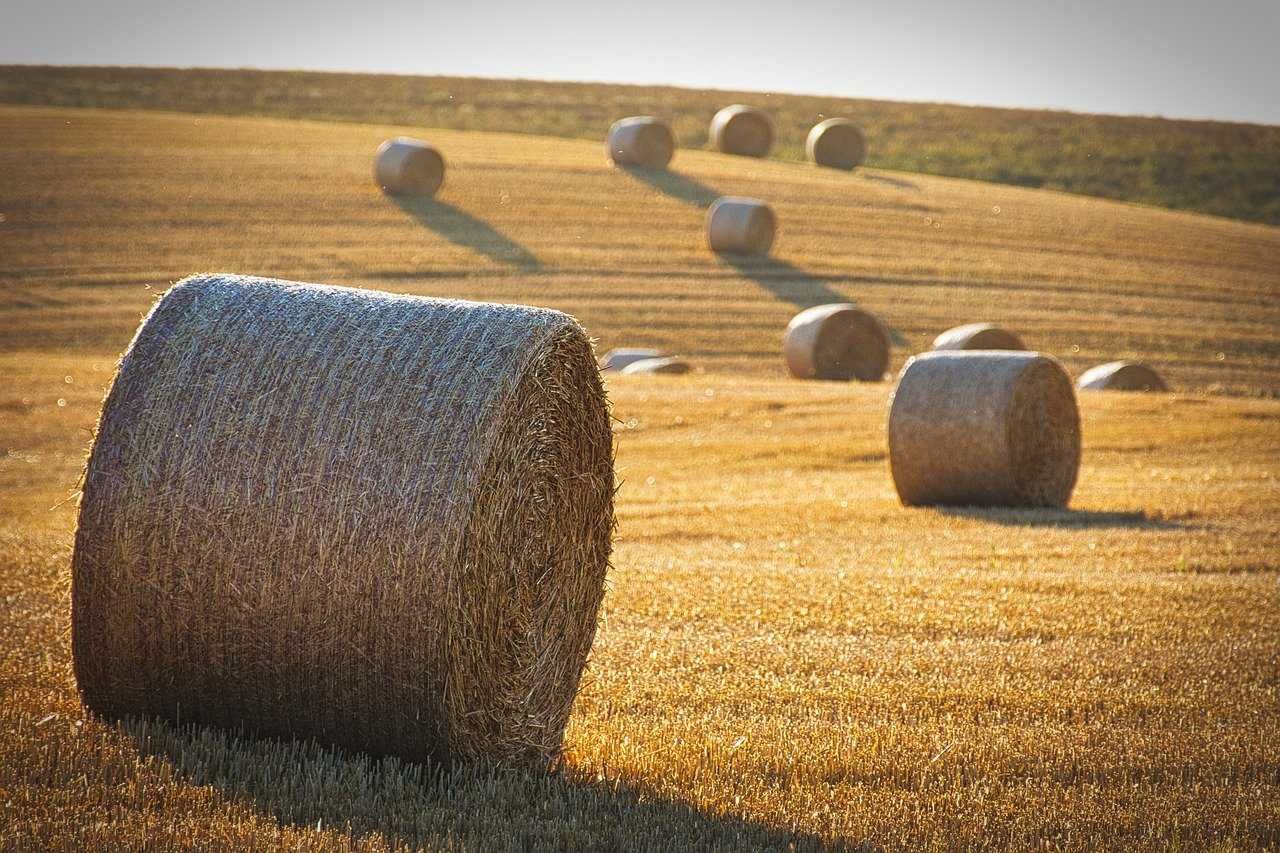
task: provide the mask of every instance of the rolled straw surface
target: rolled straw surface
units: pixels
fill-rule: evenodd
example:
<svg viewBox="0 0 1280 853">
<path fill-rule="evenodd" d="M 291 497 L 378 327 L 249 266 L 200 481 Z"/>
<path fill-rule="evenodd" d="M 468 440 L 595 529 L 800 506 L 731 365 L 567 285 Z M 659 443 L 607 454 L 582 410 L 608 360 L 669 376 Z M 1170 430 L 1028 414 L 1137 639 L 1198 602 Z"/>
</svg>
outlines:
<svg viewBox="0 0 1280 853">
<path fill-rule="evenodd" d="M 934 340 L 932 348 L 936 350 L 1026 350 L 1025 346 L 1019 337 L 1013 333 L 988 323 L 974 323 L 954 327 L 942 333 Z"/>
<path fill-rule="evenodd" d="M 926 353 L 912 358 L 903 369 L 891 403 L 888 436 L 891 474 L 903 505 L 935 504 L 1034 507 L 1064 507 L 1075 484 L 1080 458 L 1080 424 L 1071 378 L 1055 359 L 1033 352 L 975 351 Z"/>
<path fill-rule="evenodd" d="M 1147 365 L 1137 362 L 1121 360 L 1098 365 L 1088 370 L 1078 378 L 1077 387 L 1082 390 L 1151 391 L 1167 391 L 1167 386 L 1160 374 Z"/>
<path fill-rule="evenodd" d="M 445 166 L 443 158 L 437 149 L 423 141 L 407 137 L 400 137 L 383 142 L 376 151 L 374 175 L 377 183 L 387 194 L 426 197 L 434 195 L 443 183 Z"/>
<path fill-rule="evenodd" d="M 669 125 L 653 116 L 635 116 L 621 119 L 613 123 L 607 135 L 607 150 L 614 163 L 621 165 L 634 165 L 649 168 L 665 168 L 672 159 L 676 144 L 674 135 Z"/>
<path fill-rule="evenodd" d="M 841 118 L 829 118 L 813 126 L 806 139 L 806 154 L 809 160 L 817 165 L 846 170 L 851 170 L 862 164 L 866 155 L 866 144 L 861 130 L 851 121 Z"/>
<path fill-rule="evenodd" d="M 708 244 L 713 252 L 750 255 L 767 255 L 775 238 L 776 230 L 776 217 L 772 209 L 764 202 L 756 199 L 737 197 L 722 197 L 712 204 L 707 213 L 707 228 Z"/>
<path fill-rule="evenodd" d="M 773 130 L 771 121 L 765 113 L 750 106 L 735 104 L 726 107 L 717 112 L 711 121 L 709 131 L 710 143 L 715 149 L 724 153 L 760 158 L 768 155 L 773 143 Z"/>
<path fill-rule="evenodd" d="M 790 321 L 783 338 L 783 357 L 789 372 L 794 378 L 875 381 L 883 379 L 889 363 L 890 343 L 888 331 L 879 319 L 849 303 L 838 303 L 812 307 L 800 312 Z"/>
<path fill-rule="evenodd" d="M 211 275 L 186 278 L 157 302 L 120 362 L 87 466 L 72 566 L 72 646 L 76 678 L 86 705 L 107 716 L 148 715 L 321 742 L 414 760 L 491 759 L 538 768 L 555 758 L 596 626 L 613 528 L 611 426 L 589 340 L 574 320 L 553 310 L 421 298 L 248 277 Z"/>
</svg>

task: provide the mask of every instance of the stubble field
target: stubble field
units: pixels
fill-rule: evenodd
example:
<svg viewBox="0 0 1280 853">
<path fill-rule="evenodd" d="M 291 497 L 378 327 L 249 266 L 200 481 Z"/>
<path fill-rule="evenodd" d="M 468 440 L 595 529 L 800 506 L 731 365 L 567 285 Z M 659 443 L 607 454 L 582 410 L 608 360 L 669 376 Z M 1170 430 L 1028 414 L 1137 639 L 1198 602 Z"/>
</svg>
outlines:
<svg viewBox="0 0 1280 853">
<path fill-rule="evenodd" d="M 1280 341 L 1280 229 L 1023 189 L 867 169 L 851 175 L 681 150 L 667 176 L 612 169 L 600 145 L 538 137 L 174 114 L 0 107 L 0 723 L 0 834 L 17 848 L 188 846 L 669 849 L 683 847 L 1259 847 L 1280 844 Z M 549 780 L 489 769 L 438 770 L 141 721 L 118 725 L 87 716 L 77 699 L 69 658 L 68 571 L 78 473 L 114 363 L 150 302 L 177 277 L 214 270 L 554 307 L 578 316 L 601 346 L 656 345 L 691 358 L 701 369 L 689 377 L 611 378 L 619 478 L 618 533 L 602 628 L 570 726 L 563 769 Z M 1096 362 L 1138 355 L 1163 369 L 1174 393 L 1081 395 L 1086 455 L 1070 511 L 910 510 L 899 507 L 885 465 L 884 422 L 891 384 L 800 383 L 784 378 L 777 350 L 782 328 L 799 306 L 851 299 L 882 316 L 895 333 L 893 370 L 947 326 L 976 319 L 1004 323 L 1078 373 Z M 782 225 L 773 261 L 725 263 L 703 249 L 704 205 L 719 194 L 759 195 L 775 205 Z M 396 204 L 374 188 L 368 169 L 377 142 L 399 131 L 428 136 L 443 148 L 451 170 L 437 201 Z"/>
</svg>

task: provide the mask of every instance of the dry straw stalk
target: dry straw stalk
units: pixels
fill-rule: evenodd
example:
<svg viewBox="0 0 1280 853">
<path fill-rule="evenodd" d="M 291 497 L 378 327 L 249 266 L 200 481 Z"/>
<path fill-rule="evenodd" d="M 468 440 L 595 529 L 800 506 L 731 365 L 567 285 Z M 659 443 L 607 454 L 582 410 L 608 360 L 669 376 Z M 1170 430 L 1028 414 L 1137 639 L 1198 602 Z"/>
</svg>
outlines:
<svg viewBox="0 0 1280 853">
<path fill-rule="evenodd" d="M 712 251 L 719 253 L 750 255 L 767 255 L 775 238 L 777 225 L 775 213 L 766 203 L 757 199 L 738 197 L 722 197 L 712 204 L 707 213 L 707 232 L 708 244 Z"/>
<path fill-rule="evenodd" d="M 840 118 L 829 118 L 813 126 L 806 139 L 806 154 L 809 160 L 817 165 L 846 170 L 851 170 L 862 164 L 866 155 L 866 143 L 861 131 L 851 120 Z"/>
<path fill-rule="evenodd" d="M 658 169 L 665 168 L 672 159 L 676 144 L 674 135 L 669 125 L 661 120 L 651 116 L 634 116 L 621 119 L 613 123 L 607 135 L 607 149 L 610 157 L 617 165 L 630 165 Z"/>
<path fill-rule="evenodd" d="M 772 147 L 774 135 L 772 123 L 766 114 L 755 108 L 740 104 L 725 107 L 717 112 L 710 123 L 709 140 L 712 147 L 722 153 L 761 158 L 767 156 Z"/>
<path fill-rule="evenodd" d="M 433 196 L 443 183 L 445 167 L 443 157 L 437 149 L 423 141 L 407 137 L 400 137 L 384 141 L 376 151 L 374 174 L 376 182 L 387 194 L 424 197 Z"/>
<path fill-rule="evenodd" d="M 211 275 L 185 279 L 158 301 L 126 352 L 106 401 L 87 469 L 73 559 L 73 657 L 84 702 L 106 716 L 147 715 L 317 741 L 415 760 L 489 759 L 543 767 L 556 755 L 594 633 L 613 531 L 613 472 L 609 415 L 588 339 L 573 319 L 550 310 L 421 298 L 246 277 Z"/>
<path fill-rule="evenodd" d="M 882 380 L 890 362 L 890 340 L 888 331 L 877 317 L 848 303 L 836 303 L 812 307 L 797 314 L 788 325 L 783 338 L 783 357 L 789 372 L 794 378 L 875 381 Z"/>
<path fill-rule="evenodd" d="M 888 426 L 890 468 L 900 499 L 906 505 L 934 504 L 1048 507 L 1065 506 L 1075 484 L 1081 453 L 1080 422 L 1071 380 L 1057 360 L 1034 352 L 973 351 L 928 353 L 912 358 L 903 370 L 891 403 Z"/>
<path fill-rule="evenodd" d="M 1105 363 L 1091 368 L 1081 375 L 1077 381 L 1077 387 L 1082 390 L 1149 391 L 1167 391 L 1167 386 L 1160 374 L 1149 366 L 1138 362 L 1122 360 Z"/>
<path fill-rule="evenodd" d="M 1026 350 L 1025 345 L 1016 334 L 989 323 L 971 323 L 949 329 L 935 338 L 931 349 L 938 350 Z"/>
</svg>

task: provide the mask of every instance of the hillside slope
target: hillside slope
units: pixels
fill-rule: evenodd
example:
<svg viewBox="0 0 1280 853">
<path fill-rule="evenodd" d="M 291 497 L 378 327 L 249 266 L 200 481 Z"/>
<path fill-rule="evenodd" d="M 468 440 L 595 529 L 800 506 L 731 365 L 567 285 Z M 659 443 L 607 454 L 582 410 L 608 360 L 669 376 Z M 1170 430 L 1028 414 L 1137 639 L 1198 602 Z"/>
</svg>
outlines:
<svg viewBox="0 0 1280 853">
<path fill-rule="evenodd" d="M 980 320 L 1002 323 L 1022 334 L 1029 346 L 1060 355 L 1073 372 L 1118 357 L 1139 357 L 1158 365 L 1177 388 L 1271 394 L 1280 391 L 1280 229 L 985 183 L 866 170 L 852 174 L 682 150 L 669 173 L 631 173 L 610 167 L 599 144 L 528 136 L 430 130 L 450 164 L 440 198 L 424 203 L 389 200 L 372 184 L 371 155 L 381 138 L 413 129 L 171 114 L 0 107 L 0 169 L 6 176 L 0 304 L 0 349 L 16 350 L 57 342 L 119 352 L 151 299 L 170 282 L 198 270 L 230 270 L 448 296 L 542 304 L 570 311 L 606 346 L 653 345 L 680 352 L 710 370 L 780 374 L 779 335 L 798 308 L 822 302 L 852 300 L 883 316 L 896 334 L 893 369 L 949 325 Z M 704 207 L 722 193 L 759 196 L 775 206 L 781 222 L 773 259 L 725 261 L 705 250 Z"/>
<path fill-rule="evenodd" d="M 704 147 L 709 117 L 728 102 L 743 101 L 767 108 L 778 126 L 777 158 L 800 159 L 805 132 L 823 115 L 846 115 L 859 121 L 870 138 L 870 166 L 1054 189 L 1280 225 L 1280 127 L 1139 117 L 1099 116 L 1058 112 L 659 87 L 463 78 L 234 70 L 0 66 L 0 102 L 88 107 L 139 108 L 402 124 L 601 139 L 610 122 L 623 115 L 653 113 L 671 119 L 683 147 Z"/>
</svg>

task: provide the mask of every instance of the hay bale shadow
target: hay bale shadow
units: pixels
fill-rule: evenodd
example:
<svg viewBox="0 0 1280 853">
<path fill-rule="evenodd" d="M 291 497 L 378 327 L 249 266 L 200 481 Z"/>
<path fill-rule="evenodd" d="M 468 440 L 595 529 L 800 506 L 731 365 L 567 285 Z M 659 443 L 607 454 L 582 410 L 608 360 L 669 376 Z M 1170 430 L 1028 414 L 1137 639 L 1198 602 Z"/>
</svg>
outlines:
<svg viewBox="0 0 1280 853">
<path fill-rule="evenodd" d="M 505 235 L 484 221 L 446 202 L 433 198 L 417 198 L 390 196 L 398 206 L 422 225 L 454 244 L 473 250 L 495 261 L 523 271 L 535 271 L 541 269 L 541 263 L 533 253 L 519 243 Z"/>
<path fill-rule="evenodd" d="M 860 175 L 870 181 L 881 183 L 900 189 L 919 190 L 917 183 L 907 180 L 878 174 L 871 173 L 863 171 Z"/>
<path fill-rule="evenodd" d="M 538 850 L 589 849 L 662 849 L 863 850 L 865 845 L 830 844 L 817 837 L 729 815 L 713 815 L 628 782 L 575 778 L 572 771 L 543 776 L 495 766 L 442 767 L 352 753 L 303 742 L 251 738 L 205 727 L 177 727 L 161 721 L 129 718 L 121 726 L 144 757 L 168 763 L 178 777 L 196 786 L 211 786 L 231 801 L 246 803 L 283 825 L 337 831 L 353 846 L 369 841 L 392 848 Z"/>
<path fill-rule="evenodd" d="M 1145 511 L 1101 511 L 1049 508 L 1016 508 L 936 506 L 937 510 L 944 515 L 994 523 L 1006 526 L 1039 527 L 1071 529 L 1125 529 L 1162 531 L 1186 529 L 1188 525 L 1178 521 L 1149 516 Z"/>
<path fill-rule="evenodd" d="M 685 175 L 666 169 L 655 169 L 629 165 L 620 167 L 629 175 L 670 197 L 702 209 L 706 209 L 724 194 L 717 191 Z"/>
</svg>

